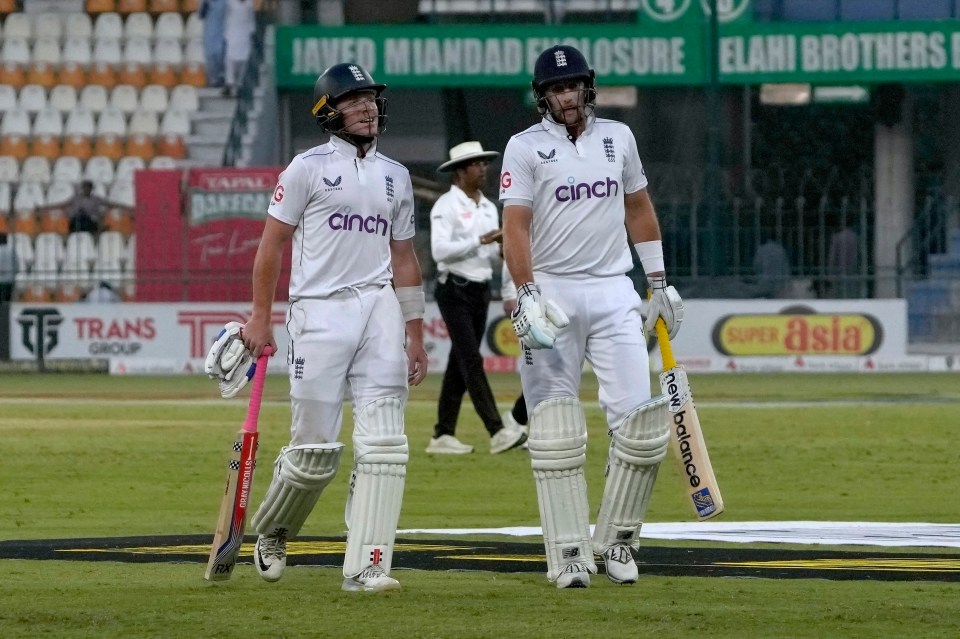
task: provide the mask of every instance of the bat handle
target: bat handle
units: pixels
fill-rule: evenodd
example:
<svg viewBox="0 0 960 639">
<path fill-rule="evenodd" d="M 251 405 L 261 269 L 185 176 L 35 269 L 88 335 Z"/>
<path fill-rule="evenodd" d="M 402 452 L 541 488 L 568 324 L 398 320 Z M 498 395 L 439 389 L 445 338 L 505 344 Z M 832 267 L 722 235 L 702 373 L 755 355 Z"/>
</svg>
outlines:
<svg viewBox="0 0 960 639">
<path fill-rule="evenodd" d="M 243 425 L 243 430 L 249 432 L 256 432 L 263 391 L 268 365 L 269 357 L 272 352 L 272 348 L 266 345 L 257 361 L 251 391 L 246 418 Z"/>
<path fill-rule="evenodd" d="M 662 359 L 664 371 L 666 371 L 676 367 L 676 362 L 674 358 L 666 325 L 662 317 L 658 317 L 655 326 L 655 330 L 657 337 Z M 648 288 L 648 300 L 653 293 Z"/>
<path fill-rule="evenodd" d="M 658 318 L 655 327 L 662 358 L 664 370 L 669 370 L 677 366 L 673 355 L 669 337 L 665 323 L 662 318 Z"/>
</svg>

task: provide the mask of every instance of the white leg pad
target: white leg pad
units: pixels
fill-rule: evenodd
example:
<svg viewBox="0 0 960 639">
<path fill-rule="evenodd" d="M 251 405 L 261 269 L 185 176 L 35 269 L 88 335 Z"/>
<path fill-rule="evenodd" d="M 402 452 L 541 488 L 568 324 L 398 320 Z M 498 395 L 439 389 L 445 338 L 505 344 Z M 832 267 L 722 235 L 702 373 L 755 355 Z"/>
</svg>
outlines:
<svg viewBox="0 0 960 639">
<path fill-rule="evenodd" d="M 644 518 L 660 464 L 666 454 L 669 441 L 669 421 L 667 413 L 667 396 L 660 395 L 646 402 L 625 418 L 620 427 L 610 433 L 612 439 L 609 451 L 605 487 L 593 538 L 593 549 L 598 555 L 615 544 L 635 544 Z"/>
<path fill-rule="evenodd" d="M 585 563 L 591 572 L 597 573 L 590 544 L 589 517 L 586 483 L 583 470 L 586 459 L 586 423 L 580 401 L 571 397 L 546 400 L 537 405 L 530 417 L 530 432 L 528 444 L 532 467 L 537 489 L 548 569 L 547 578 L 554 582 L 568 563 Z"/>
<path fill-rule="evenodd" d="M 279 529 L 285 529 L 288 536 L 293 537 L 299 532 L 323 491 L 336 475 L 344 445 L 338 442 L 324 444 L 304 445 L 283 448 L 274 465 L 274 475 L 263 501 L 251 520 L 252 527 L 260 534 L 275 535 Z"/>
<path fill-rule="evenodd" d="M 402 499 L 409 453 L 407 439 L 403 432 L 403 408 L 399 399 L 389 398 L 375 401 L 365 407 L 356 415 L 357 431 L 371 434 L 354 437 L 355 465 L 351 477 L 350 490 L 346 506 L 345 517 L 348 532 L 343 572 L 345 578 L 354 577 L 370 566 L 378 564 L 389 574 Z"/>
</svg>

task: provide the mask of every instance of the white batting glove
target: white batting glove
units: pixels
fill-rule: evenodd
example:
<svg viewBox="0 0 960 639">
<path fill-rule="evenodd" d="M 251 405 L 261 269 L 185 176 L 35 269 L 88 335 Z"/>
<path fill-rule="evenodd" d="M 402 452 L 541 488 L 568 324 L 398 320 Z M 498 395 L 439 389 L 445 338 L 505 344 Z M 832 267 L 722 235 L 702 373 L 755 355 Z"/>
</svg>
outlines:
<svg viewBox="0 0 960 639">
<path fill-rule="evenodd" d="M 525 284 L 518 289 L 518 305 L 511 315 L 512 324 L 520 342 L 524 348 L 534 349 L 553 348 L 558 332 L 569 324 L 569 318 L 554 302 L 542 300 L 539 287 L 532 282 Z"/>
<path fill-rule="evenodd" d="M 226 399 L 234 397 L 252 378 L 255 371 L 255 363 L 250 352 L 244 346 L 241 335 L 242 324 L 238 322 L 230 322 L 224 326 L 206 356 L 204 369 L 208 376 L 218 380 L 221 396 Z"/>
<path fill-rule="evenodd" d="M 644 325 L 644 330 L 647 335 L 654 335 L 656 322 L 659 317 L 663 317 L 670 339 L 674 338 L 678 332 L 684 316 L 684 308 L 682 300 L 675 288 L 666 284 L 665 277 L 654 277 L 650 279 L 651 291 L 651 296 L 648 302 L 647 316 Z"/>
</svg>

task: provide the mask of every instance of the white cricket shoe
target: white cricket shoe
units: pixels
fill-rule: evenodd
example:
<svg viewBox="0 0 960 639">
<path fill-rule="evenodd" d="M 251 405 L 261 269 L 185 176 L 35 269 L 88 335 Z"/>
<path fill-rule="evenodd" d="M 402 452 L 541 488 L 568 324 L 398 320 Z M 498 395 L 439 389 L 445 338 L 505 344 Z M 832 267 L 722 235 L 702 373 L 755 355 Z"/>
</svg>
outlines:
<svg viewBox="0 0 960 639">
<path fill-rule="evenodd" d="M 512 428 L 522 431 L 525 434 L 527 434 L 527 427 L 516 421 L 512 414 L 512 410 L 509 410 L 502 413 L 501 418 L 505 427 Z M 528 447 L 526 438 L 520 447 L 526 450 Z"/>
<path fill-rule="evenodd" d="M 617 544 L 612 546 L 602 553 L 607 576 L 613 582 L 619 584 L 634 584 L 638 579 L 638 569 L 628 544 Z"/>
<path fill-rule="evenodd" d="M 272 582 L 278 581 L 281 577 L 285 568 L 287 555 L 286 551 L 287 535 L 286 529 L 278 529 L 276 535 L 259 535 L 254 550 L 254 562 L 258 572 L 265 581 Z"/>
<path fill-rule="evenodd" d="M 568 588 L 588 588 L 590 584 L 590 571 L 586 563 L 570 563 L 565 567 L 555 581 L 557 589 Z"/>
<path fill-rule="evenodd" d="M 526 432 L 517 428 L 512 427 L 505 424 L 503 428 L 492 436 L 490 440 L 490 454 L 498 454 L 519 446 L 526 442 L 527 436 Z"/>
<path fill-rule="evenodd" d="M 431 438 L 430 443 L 426 450 L 427 453 L 436 454 L 447 454 L 458 455 L 473 453 L 473 446 L 468 445 L 461 442 L 454 436 L 450 435 L 442 435 L 439 437 Z"/>
<path fill-rule="evenodd" d="M 342 590 L 349 592 L 378 592 L 390 590 L 397 590 L 401 588 L 399 581 L 387 575 L 383 568 L 378 565 L 371 565 L 353 577 L 345 578 L 342 585 Z"/>
</svg>

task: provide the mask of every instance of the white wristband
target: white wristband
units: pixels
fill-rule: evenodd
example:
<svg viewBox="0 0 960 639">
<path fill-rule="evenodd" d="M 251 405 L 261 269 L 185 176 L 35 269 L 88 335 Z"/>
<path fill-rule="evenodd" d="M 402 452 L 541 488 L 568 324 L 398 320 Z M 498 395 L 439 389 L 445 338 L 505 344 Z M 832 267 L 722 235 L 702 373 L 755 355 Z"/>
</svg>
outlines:
<svg viewBox="0 0 960 639">
<path fill-rule="evenodd" d="M 641 242 L 634 245 L 644 270 L 645 274 L 664 272 L 665 268 L 663 256 L 662 243 L 659 239 L 654 241 Z"/>
<path fill-rule="evenodd" d="M 422 285 L 418 286 L 396 288 L 395 290 L 401 309 L 404 320 L 406 322 L 417 319 L 422 319 L 425 312 L 425 299 Z"/>
</svg>

